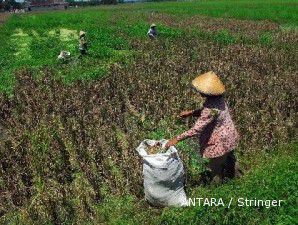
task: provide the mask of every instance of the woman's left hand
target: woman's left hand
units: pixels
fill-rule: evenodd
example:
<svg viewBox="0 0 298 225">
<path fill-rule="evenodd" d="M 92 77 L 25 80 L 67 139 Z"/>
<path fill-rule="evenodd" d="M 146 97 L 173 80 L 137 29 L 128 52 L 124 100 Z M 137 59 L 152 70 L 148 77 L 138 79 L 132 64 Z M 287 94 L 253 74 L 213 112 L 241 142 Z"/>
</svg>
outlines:
<svg viewBox="0 0 298 225">
<path fill-rule="evenodd" d="M 168 148 L 177 144 L 178 142 L 179 141 L 175 138 L 174 138 L 170 140 L 166 143 L 165 148 Z"/>
<path fill-rule="evenodd" d="M 192 115 L 193 111 L 185 111 L 181 112 L 179 116 L 181 117 L 179 118 L 186 118 Z"/>
</svg>

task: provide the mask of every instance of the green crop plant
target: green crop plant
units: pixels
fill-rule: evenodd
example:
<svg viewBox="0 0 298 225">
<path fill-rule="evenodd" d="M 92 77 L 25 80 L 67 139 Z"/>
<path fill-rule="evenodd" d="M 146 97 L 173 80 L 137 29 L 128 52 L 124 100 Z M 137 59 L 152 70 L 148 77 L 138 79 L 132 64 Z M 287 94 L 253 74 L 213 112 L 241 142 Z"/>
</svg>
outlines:
<svg viewBox="0 0 298 225">
<path fill-rule="evenodd" d="M 186 224 L 293 224 L 295 212 L 297 158 L 296 129 L 297 82 L 296 43 L 297 36 L 295 28 L 297 12 L 296 1 L 212 1 L 168 2 L 79 8 L 73 10 L 12 15 L 0 28 L 0 224 L 171 224 L 175 223 Z M 226 202 L 231 197 L 249 196 L 263 198 L 285 199 L 287 203 L 278 208 L 225 208 L 190 207 L 184 209 L 154 208 L 144 200 L 142 162 L 135 149 L 145 139 L 170 139 L 189 129 L 197 118 L 182 120 L 178 118 L 180 111 L 200 108 L 202 104 L 197 102 L 188 85 L 198 74 L 212 70 L 222 78 L 227 90 L 225 97 L 240 136 L 240 143 L 235 151 L 244 174 L 243 178 L 227 182 L 220 186 L 199 186 L 200 175 L 205 169 L 205 161 L 198 156 L 199 148 L 197 138 L 181 142 L 176 146 L 186 169 L 186 192 L 189 197 L 223 197 Z M 78 33 L 81 29 L 86 31 L 89 44 L 88 55 L 79 60 L 78 43 Z M 151 23 L 157 23 L 160 34 L 156 41 L 149 40 L 146 34 Z M 70 62 L 60 62 L 56 58 L 62 49 L 72 52 Z"/>
</svg>

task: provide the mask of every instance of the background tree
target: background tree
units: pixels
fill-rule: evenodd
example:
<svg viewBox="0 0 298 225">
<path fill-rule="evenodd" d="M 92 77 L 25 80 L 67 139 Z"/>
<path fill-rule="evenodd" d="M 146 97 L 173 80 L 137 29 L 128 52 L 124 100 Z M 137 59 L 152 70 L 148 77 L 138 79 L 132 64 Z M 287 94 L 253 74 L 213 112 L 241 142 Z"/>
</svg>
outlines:
<svg viewBox="0 0 298 225">
<path fill-rule="evenodd" d="M 102 0 L 102 4 L 116 4 L 119 2 L 116 0 Z"/>
<path fill-rule="evenodd" d="M 14 9 L 20 9 L 22 8 L 22 4 L 17 2 L 14 0 L 4 0 L 6 1 L 1 0 L 4 2 L 2 2 L 4 10 L 7 11 Z"/>
</svg>

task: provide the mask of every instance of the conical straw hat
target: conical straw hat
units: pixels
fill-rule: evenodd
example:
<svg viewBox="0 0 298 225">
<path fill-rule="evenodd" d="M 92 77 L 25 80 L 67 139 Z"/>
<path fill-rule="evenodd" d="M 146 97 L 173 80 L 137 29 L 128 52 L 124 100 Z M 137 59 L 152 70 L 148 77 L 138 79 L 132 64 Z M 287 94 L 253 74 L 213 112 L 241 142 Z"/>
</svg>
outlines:
<svg viewBox="0 0 298 225">
<path fill-rule="evenodd" d="M 153 25 L 152 23 L 150 27 L 153 28 L 151 27 L 156 27 L 156 24 L 153 23 Z"/>
<path fill-rule="evenodd" d="M 193 87 L 198 91 L 204 94 L 208 95 L 212 95 L 216 96 L 217 95 L 221 95 L 225 92 L 225 88 L 223 84 L 219 78 L 214 72 L 210 71 L 210 72 L 205 73 L 195 78 L 192 82 Z"/>
<path fill-rule="evenodd" d="M 87 34 L 83 31 L 80 31 L 79 34 L 81 36 Z"/>
</svg>

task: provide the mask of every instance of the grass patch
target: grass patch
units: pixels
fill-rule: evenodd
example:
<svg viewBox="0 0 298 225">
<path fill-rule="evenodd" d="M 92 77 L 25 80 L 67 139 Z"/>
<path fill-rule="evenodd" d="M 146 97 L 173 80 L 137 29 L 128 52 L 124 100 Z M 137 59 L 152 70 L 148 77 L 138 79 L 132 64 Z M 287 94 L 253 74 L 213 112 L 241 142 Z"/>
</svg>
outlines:
<svg viewBox="0 0 298 225">
<path fill-rule="evenodd" d="M 224 1 L 214 0 L 207 0 L 203 1 L 174 2 L 163 2 L 151 4 L 140 4 L 135 6 L 135 8 L 146 10 L 151 10 L 164 13 L 177 14 L 186 17 L 199 14 L 214 17 L 234 18 L 238 19 L 251 20 L 269 20 L 281 24 L 295 25 L 296 27 L 298 24 L 298 12 L 297 1 L 293 0 L 286 1 L 268 0 L 263 1 L 259 0 L 244 0 L 234 1 L 228 0 Z"/>
<path fill-rule="evenodd" d="M 173 2 L 165 2 L 155 3 L 98 7 L 56 12 L 48 12 L 40 14 L 14 15 L 1 27 L 0 38 L 2 44 L 0 48 L 1 56 L 0 64 L 2 81 L 0 87 L 1 92 L 11 92 L 13 88 L 13 78 L 8 78 L 10 73 L 12 77 L 15 71 L 23 67 L 40 68 L 45 66 L 58 67 L 57 57 L 61 50 L 69 50 L 75 60 L 78 56 L 78 32 L 84 29 L 87 33 L 90 47 L 89 51 L 93 66 L 85 60 L 79 63 L 72 63 L 67 66 L 60 67 L 60 74 L 67 83 L 80 79 L 87 80 L 98 79 L 108 72 L 110 65 L 114 63 L 121 64 L 132 63 L 130 56 L 135 53 L 129 53 L 136 40 L 147 40 L 146 32 L 151 21 L 150 17 L 156 12 L 170 14 L 184 18 L 199 14 L 216 17 L 258 20 L 269 20 L 283 24 L 283 27 L 291 27 L 291 31 L 297 24 L 297 3 L 293 1 L 282 2 L 276 1 L 243 1 L 209 1 Z M 193 38 L 197 37 L 206 40 L 211 40 L 223 45 L 236 43 L 253 44 L 260 44 L 270 48 L 275 42 L 269 33 L 263 33 L 258 40 L 251 40 L 243 36 L 239 37 L 231 34 L 228 30 L 222 30 L 215 33 L 200 30 L 194 32 Z M 160 39 L 183 39 L 188 33 L 183 29 L 159 23 Z"/>
</svg>

